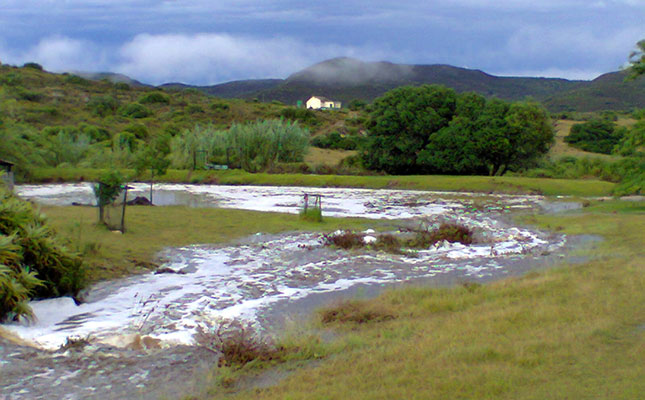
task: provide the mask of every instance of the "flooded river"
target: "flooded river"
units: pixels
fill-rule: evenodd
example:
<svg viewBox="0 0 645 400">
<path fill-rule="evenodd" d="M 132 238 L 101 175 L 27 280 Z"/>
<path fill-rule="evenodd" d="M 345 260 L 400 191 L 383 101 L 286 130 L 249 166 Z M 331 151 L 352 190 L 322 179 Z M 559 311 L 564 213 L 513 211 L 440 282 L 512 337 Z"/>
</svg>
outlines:
<svg viewBox="0 0 645 400">
<path fill-rule="evenodd" d="M 69 297 L 31 302 L 37 320 L 33 324 L 4 324 L 3 328 L 36 347 L 53 350 L 66 343 L 69 338 L 85 338 L 98 349 L 108 346 L 115 352 L 131 351 L 143 337 L 153 348 L 161 347 L 156 357 L 171 357 L 179 347 L 193 349 L 183 354 L 196 354 L 195 332 L 214 330 L 224 320 L 236 319 L 267 329 L 292 313 L 307 312 L 330 299 L 360 288 L 370 293 L 408 282 L 419 284 L 447 284 L 462 281 L 483 281 L 520 273 L 540 265 L 552 264 L 563 257 L 571 244 L 565 236 L 512 225 L 506 215 L 519 210 L 540 211 L 545 203 L 540 196 L 511 196 L 434 192 L 354 189 L 192 185 L 155 185 L 154 202 L 159 205 L 184 205 L 196 207 L 214 207 L 295 213 L 300 210 L 303 193 L 314 193 L 323 195 L 323 213 L 327 216 L 401 220 L 401 226 L 432 226 L 444 221 L 458 222 L 473 229 L 477 240 L 471 245 L 440 243 L 430 248 L 398 255 L 365 249 L 346 251 L 323 246 L 320 233 L 298 233 L 275 235 L 258 234 L 227 246 L 196 245 L 165 250 L 161 256 L 168 261 L 163 267 L 166 273 L 152 273 L 99 284 L 89 290 L 83 304 L 77 305 Z M 16 191 L 23 198 L 50 205 L 93 204 L 92 186 L 85 184 L 62 184 L 58 185 L 17 186 Z M 74 395 L 87 384 L 94 388 L 90 397 L 101 393 L 108 398 L 109 392 L 74 377 L 59 383 Z M 134 184 L 128 193 L 133 197 L 147 195 L 149 188 L 146 184 Z M 42 378 L 43 390 L 55 379 L 61 379 L 61 372 L 50 366 L 49 378 Z M 12 392 L 14 398 L 37 398 L 35 389 L 22 395 Z M 115 372 L 113 376 L 115 383 L 126 376 Z M 149 362 L 150 368 L 158 362 Z M 15 388 L 21 383 L 13 381 Z M 135 385 L 133 391 L 142 389 Z"/>
</svg>

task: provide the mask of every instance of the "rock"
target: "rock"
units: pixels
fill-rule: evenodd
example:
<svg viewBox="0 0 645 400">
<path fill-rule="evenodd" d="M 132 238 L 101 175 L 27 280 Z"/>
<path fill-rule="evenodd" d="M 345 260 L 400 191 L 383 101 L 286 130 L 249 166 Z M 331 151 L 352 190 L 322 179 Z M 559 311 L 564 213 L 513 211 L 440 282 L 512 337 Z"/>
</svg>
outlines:
<svg viewBox="0 0 645 400">
<path fill-rule="evenodd" d="M 187 273 L 183 270 L 175 270 L 171 268 L 167 267 L 162 267 L 164 268 L 160 268 L 155 271 L 155 274 L 162 274 L 166 273 L 179 274 L 185 274 Z"/>
<path fill-rule="evenodd" d="M 149 206 L 153 206 L 153 205 L 148 198 L 141 196 L 137 196 L 135 199 L 131 200 L 126 203 L 128 205 L 138 205 Z"/>
</svg>

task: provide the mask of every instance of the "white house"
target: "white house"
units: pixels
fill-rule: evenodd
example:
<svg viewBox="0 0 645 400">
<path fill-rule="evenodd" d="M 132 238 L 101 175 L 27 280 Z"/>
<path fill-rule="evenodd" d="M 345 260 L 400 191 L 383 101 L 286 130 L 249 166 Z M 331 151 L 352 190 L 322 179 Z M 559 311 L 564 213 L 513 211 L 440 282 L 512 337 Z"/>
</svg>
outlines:
<svg viewBox="0 0 645 400">
<path fill-rule="evenodd" d="M 341 109 L 341 102 L 331 100 L 321 96 L 313 96 L 307 100 L 306 105 L 306 109 Z"/>
</svg>

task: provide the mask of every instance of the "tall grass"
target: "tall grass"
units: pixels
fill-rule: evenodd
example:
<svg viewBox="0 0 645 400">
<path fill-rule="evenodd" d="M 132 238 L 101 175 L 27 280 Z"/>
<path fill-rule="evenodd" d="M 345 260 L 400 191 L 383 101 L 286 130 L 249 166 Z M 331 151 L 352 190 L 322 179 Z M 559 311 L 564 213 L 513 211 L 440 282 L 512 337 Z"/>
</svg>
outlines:
<svg viewBox="0 0 645 400">
<path fill-rule="evenodd" d="M 173 166 L 180 168 L 203 168 L 207 163 L 224 164 L 250 172 L 264 171 L 272 165 L 279 162 L 302 162 L 308 146 L 309 132 L 305 129 L 300 128 L 297 123 L 279 120 L 268 120 L 242 124 L 234 123 L 228 131 L 218 130 L 211 126 L 205 128 L 198 126 L 173 139 L 171 145 Z"/>
</svg>

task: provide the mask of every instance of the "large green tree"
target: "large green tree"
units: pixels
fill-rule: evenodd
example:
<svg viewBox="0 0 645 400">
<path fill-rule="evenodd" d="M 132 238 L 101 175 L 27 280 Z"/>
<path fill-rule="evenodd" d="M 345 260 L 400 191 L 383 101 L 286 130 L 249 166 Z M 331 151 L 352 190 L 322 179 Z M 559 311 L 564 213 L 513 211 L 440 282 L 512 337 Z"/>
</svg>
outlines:
<svg viewBox="0 0 645 400">
<path fill-rule="evenodd" d="M 388 92 L 374 102 L 368 123 L 369 136 L 362 155 L 365 166 L 370 169 L 383 170 L 392 174 L 409 174 L 421 172 L 417 161 L 418 153 L 427 145 L 432 134 L 443 128 L 448 126 L 454 115 L 457 96 L 453 90 L 442 86 L 430 85 L 425 85 L 418 87 L 401 87 Z"/>
<path fill-rule="evenodd" d="M 428 173 L 451 174 L 480 174 L 501 175 L 511 168 L 528 167 L 549 150 L 554 135 L 549 116 L 543 107 L 533 102 L 508 103 L 498 99 L 488 100 L 474 93 L 456 94 L 453 90 L 437 86 L 423 86 L 417 88 L 407 87 L 393 90 L 375 102 L 368 126 L 370 131 L 368 141 L 362 153 L 364 165 L 368 168 L 398 174 Z"/>
</svg>

